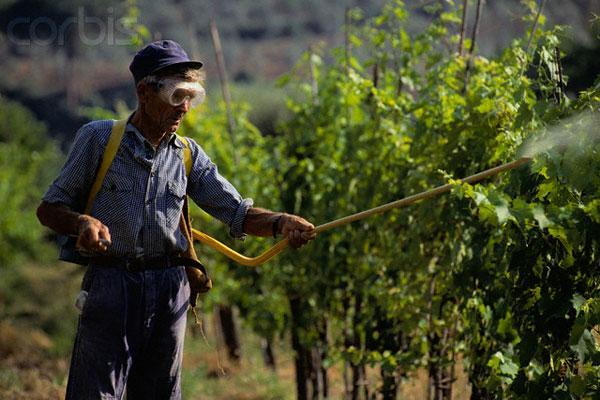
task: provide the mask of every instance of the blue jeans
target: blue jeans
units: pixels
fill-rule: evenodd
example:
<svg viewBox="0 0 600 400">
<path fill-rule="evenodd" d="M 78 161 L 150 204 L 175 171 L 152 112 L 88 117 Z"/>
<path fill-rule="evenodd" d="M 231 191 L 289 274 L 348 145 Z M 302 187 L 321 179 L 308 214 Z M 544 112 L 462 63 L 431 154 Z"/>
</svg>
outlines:
<svg viewBox="0 0 600 400">
<path fill-rule="evenodd" d="M 82 289 L 88 292 L 79 321 L 71 363 L 67 388 L 66 400 L 122 399 L 126 388 L 128 400 L 181 399 L 181 371 L 184 337 L 190 291 L 184 267 L 179 267 L 139 272 L 129 272 L 123 269 L 94 266 L 89 266 L 83 280 Z"/>
</svg>

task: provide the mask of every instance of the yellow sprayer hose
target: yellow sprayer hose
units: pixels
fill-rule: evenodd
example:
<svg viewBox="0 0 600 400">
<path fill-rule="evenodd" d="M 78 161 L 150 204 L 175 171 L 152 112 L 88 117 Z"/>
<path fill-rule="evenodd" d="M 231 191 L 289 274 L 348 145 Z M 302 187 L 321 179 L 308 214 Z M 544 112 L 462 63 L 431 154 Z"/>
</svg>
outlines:
<svg viewBox="0 0 600 400">
<path fill-rule="evenodd" d="M 364 211 L 354 214 L 320 225 L 315 228 L 316 233 L 320 233 L 373 215 L 382 213 L 392 209 L 402 207 L 418 201 L 431 198 L 451 190 L 453 186 L 452 184 L 446 184 L 429 190 Z M 280 241 L 259 256 L 251 258 L 243 255 L 228 247 L 224 244 L 200 231 L 193 229 L 192 232 L 195 239 L 211 247 L 239 264 L 247 266 L 258 266 L 266 262 L 280 253 L 288 246 L 288 240 L 284 239 Z M 463 182 L 471 184 L 486 178 L 518 167 L 531 161 L 531 158 L 522 158 L 481 172 L 460 180 Z"/>
</svg>

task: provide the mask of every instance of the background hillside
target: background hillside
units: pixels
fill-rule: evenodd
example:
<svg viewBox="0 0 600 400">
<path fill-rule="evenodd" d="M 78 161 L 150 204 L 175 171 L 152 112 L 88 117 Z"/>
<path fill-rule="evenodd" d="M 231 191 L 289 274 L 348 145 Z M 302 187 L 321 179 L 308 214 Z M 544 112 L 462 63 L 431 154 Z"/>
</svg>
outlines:
<svg viewBox="0 0 600 400">
<path fill-rule="evenodd" d="M 296 213 L 321 224 L 447 183 L 453 189 L 449 193 L 324 233 L 300 251 L 287 250 L 257 268 L 242 267 L 203 245 L 196 246 L 216 285 L 202 300 L 196 325 L 189 322 L 184 361 L 183 390 L 185 399 L 307 399 L 547 400 L 597 400 L 600 395 L 600 101 L 598 1 L 491 1 L 475 0 L 355 2 L 277 1 L 201 2 L 0 0 L 0 349 L 0 399 L 60 399 L 64 394 L 70 352 L 78 316 L 74 304 L 84 268 L 56 261 L 56 236 L 38 223 L 34 210 L 61 165 L 76 128 L 88 119 L 125 117 L 136 105 L 128 65 L 134 52 L 151 39 L 170 37 L 180 41 L 207 66 L 209 101 L 188 111 L 178 133 L 196 139 L 238 190 L 262 207 Z M 273 238 L 253 238 L 233 244 L 222 225 L 192 205 L 194 225 L 247 255 L 258 255 L 274 243 Z M 221 33 L 233 101 L 226 105 L 222 98 L 208 26 L 213 15 Z M 471 185 L 459 178 L 502 165 L 515 168 Z"/>
<path fill-rule="evenodd" d="M 214 52 L 210 35 L 209 21 L 213 16 L 219 29 L 229 78 L 241 88 L 240 100 L 250 99 L 264 101 L 251 118 L 262 128 L 271 129 L 280 112 L 265 110 L 281 108 L 283 93 L 273 89 L 273 80 L 290 70 L 308 48 L 329 49 L 343 44 L 345 9 L 360 8 L 363 17 L 354 23 L 356 27 L 381 11 L 384 0 L 359 1 L 275 0 L 226 2 L 181 0 L 156 2 L 149 0 L 128 1 L 22 0 L 2 0 L 0 7 L 0 94 L 23 103 L 48 125 L 50 136 L 70 139 L 78 126 L 87 119 L 84 107 L 101 107 L 115 110 L 120 101 L 129 109 L 136 107 L 133 87 L 127 66 L 136 49 L 151 39 L 171 38 L 181 42 L 191 55 L 205 62 L 210 97 L 220 97 Z M 594 15 L 600 14 L 600 2 L 596 0 L 546 1 L 544 13 L 548 27 L 558 24 L 566 25 L 561 45 L 567 53 L 564 63 L 566 75 L 571 76 L 566 86 L 572 94 L 590 85 L 600 69 L 600 44 L 591 22 Z M 482 13 L 478 41 L 478 53 L 491 57 L 526 31 L 527 25 L 521 18 L 527 8 L 520 0 L 487 1 Z M 404 23 L 407 31 L 413 33 L 422 29 L 432 18 L 430 8 L 450 9 L 454 7 L 450 1 L 405 1 L 412 18 Z M 137 35 L 140 24 L 148 29 L 141 32 L 139 44 L 132 46 L 130 38 Z M 474 22 L 475 4 L 469 7 L 469 30 Z"/>
</svg>

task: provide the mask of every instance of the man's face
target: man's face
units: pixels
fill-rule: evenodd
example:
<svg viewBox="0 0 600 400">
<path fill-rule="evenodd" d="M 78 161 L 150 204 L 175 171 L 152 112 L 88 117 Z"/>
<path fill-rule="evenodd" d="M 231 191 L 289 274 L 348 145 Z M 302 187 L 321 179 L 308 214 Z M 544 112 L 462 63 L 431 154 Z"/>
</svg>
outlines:
<svg viewBox="0 0 600 400">
<path fill-rule="evenodd" d="M 142 105 L 145 117 L 150 119 L 153 125 L 160 129 L 161 132 L 175 132 L 178 128 L 184 116 L 190 108 L 190 101 L 184 101 L 180 104 L 175 106 L 169 103 L 153 85 L 143 82 L 138 85 L 138 96 L 139 100 Z M 181 78 L 174 78 L 183 81 L 185 80 Z"/>
</svg>

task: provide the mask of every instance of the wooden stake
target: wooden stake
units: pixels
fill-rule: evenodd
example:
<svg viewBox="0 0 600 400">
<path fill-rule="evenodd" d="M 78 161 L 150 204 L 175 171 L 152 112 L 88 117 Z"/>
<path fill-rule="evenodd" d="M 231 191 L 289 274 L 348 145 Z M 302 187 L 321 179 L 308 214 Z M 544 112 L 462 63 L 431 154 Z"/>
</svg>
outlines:
<svg viewBox="0 0 600 400">
<path fill-rule="evenodd" d="M 350 15 L 350 11 L 349 7 L 346 7 L 345 12 L 345 22 L 344 26 L 345 40 L 345 74 L 346 82 L 349 82 L 350 60 L 351 55 L 350 32 L 351 20 Z M 350 126 L 350 116 L 351 118 L 350 108 L 346 101 L 345 108 L 345 112 L 346 126 Z M 337 146 L 337 137 L 336 135 L 335 140 Z"/>
<path fill-rule="evenodd" d="M 345 15 L 344 33 L 345 35 L 345 47 L 344 45 L 345 53 L 345 69 L 346 77 L 350 76 L 349 75 L 350 61 L 349 62 L 351 52 L 350 43 L 350 27 L 351 23 L 350 16 L 350 9 L 346 6 Z"/>
<path fill-rule="evenodd" d="M 469 49 L 469 55 L 472 55 L 474 53 L 474 49 L 476 44 L 477 37 L 480 24 L 480 19 L 483 6 L 484 0 L 478 0 L 477 7 L 475 23 L 472 33 L 471 41 Z"/>
<path fill-rule="evenodd" d="M 313 55 L 314 53 L 312 45 L 309 48 L 309 65 L 311 85 L 311 92 L 313 104 L 318 104 L 318 83 L 316 77 L 316 66 L 313 60 Z"/>
<path fill-rule="evenodd" d="M 237 151 L 235 133 L 236 125 L 231 106 L 231 98 L 228 85 L 225 66 L 221 43 L 216 23 L 214 18 L 211 18 L 210 23 L 211 36 L 213 45 L 215 50 L 216 59 L 223 97 L 226 105 L 226 109 L 228 124 L 228 130 L 231 138 L 234 151 L 234 159 L 235 165 L 239 165 L 239 157 Z"/>
<path fill-rule="evenodd" d="M 539 19 L 543 10 L 546 0 L 541 0 L 540 5 L 538 9 L 538 11 L 534 20 L 534 23 L 525 49 L 525 53 L 527 54 L 529 50 L 539 22 Z"/>
<path fill-rule="evenodd" d="M 378 87 L 379 81 L 379 72 L 378 63 L 375 63 L 373 67 L 373 85 L 376 89 Z"/>
<path fill-rule="evenodd" d="M 458 52 L 460 56 L 464 56 L 464 40 L 466 33 L 466 29 L 467 23 L 466 25 L 467 16 L 468 0 L 463 0 L 462 20 L 461 25 L 461 31 L 460 36 L 459 47 Z"/>
<path fill-rule="evenodd" d="M 472 60 L 477 38 L 480 22 L 480 18 L 484 0 L 478 0 L 477 6 L 475 23 L 473 28 L 470 46 L 469 48 L 467 64 L 465 74 L 463 93 L 466 93 L 467 89 L 468 81 L 470 73 L 470 70 L 472 66 Z"/>
<path fill-rule="evenodd" d="M 561 61 L 560 56 L 560 50 L 558 46 L 555 46 L 555 61 L 557 69 L 558 77 L 558 81 L 557 85 L 556 96 L 557 104 L 561 104 L 564 88 L 564 81 L 563 77 Z"/>
</svg>

